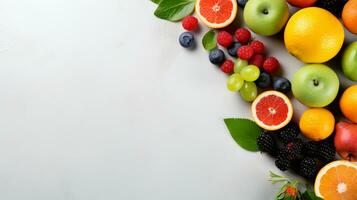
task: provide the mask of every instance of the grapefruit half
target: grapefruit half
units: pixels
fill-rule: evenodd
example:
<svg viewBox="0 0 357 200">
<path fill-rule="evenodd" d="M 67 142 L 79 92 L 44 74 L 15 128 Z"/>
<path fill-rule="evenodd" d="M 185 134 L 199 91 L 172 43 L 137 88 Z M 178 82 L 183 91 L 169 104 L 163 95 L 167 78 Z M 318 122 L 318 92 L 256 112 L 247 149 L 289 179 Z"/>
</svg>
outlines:
<svg viewBox="0 0 357 200">
<path fill-rule="evenodd" d="M 253 117 L 255 121 L 261 128 L 272 131 L 280 129 L 287 125 L 291 121 L 293 114 L 293 108 L 291 103 L 288 97 L 281 92 L 273 91 L 266 91 L 259 95 L 255 100 L 252 105 L 252 111 Z"/>
<path fill-rule="evenodd" d="M 197 0 L 195 9 L 197 14 L 201 21 L 209 27 L 212 28 L 222 28 L 227 26 L 233 22 L 237 14 L 238 8 L 236 0 Z"/>
</svg>

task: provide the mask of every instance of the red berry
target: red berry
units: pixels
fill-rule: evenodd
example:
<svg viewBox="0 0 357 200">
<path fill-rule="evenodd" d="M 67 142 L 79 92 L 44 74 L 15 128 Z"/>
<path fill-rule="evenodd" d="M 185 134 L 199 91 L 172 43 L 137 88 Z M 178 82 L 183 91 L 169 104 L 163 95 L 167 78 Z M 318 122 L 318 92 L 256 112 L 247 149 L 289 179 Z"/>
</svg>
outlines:
<svg viewBox="0 0 357 200">
<path fill-rule="evenodd" d="M 273 73 L 279 70 L 280 65 L 278 60 L 276 58 L 272 57 L 268 57 L 268 59 L 267 57 L 263 64 L 263 68 L 266 72 L 271 73 Z"/>
<path fill-rule="evenodd" d="M 221 31 L 218 33 L 217 40 L 218 44 L 219 44 L 224 47 L 227 47 L 231 45 L 233 41 L 233 36 L 229 33 L 225 31 Z"/>
<path fill-rule="evenodd" d="M 254 52 L 253 48 L 247 45 L 240 47 L 237 52 L 238 57 L 244 60 L 248 60 L 253 56 Z"/>
<path fill-rule="evenodd" d="M 257 40 L 256 40 L 252 42 L 251 42 L 250 46 L 255 50 L 253 51 L 257 54 L 261 54 L 264 53 L 264 49 L 265 49 L 264 45 L 261 41 Z"/>
<path fill-rule="evenodd" d="M 239 28 L 235 33 L 236 38 L 238 41 L 239 42 L 242 44 L 244 44 L 248 43 L 251 38 L 251 34 L 250 31 L 245 28 Z"/>
<path fill-rule="evenodd" d="M 193 16 L 188 16 L 184 18 L 182 22 L 182 25 L 184 29 L 190 31 L 195 31 L 193 30 L 197 29 L 198 25 L 198 21 L 197 18 L 196 18 Z"/>
<path fill-rule="evenodd" d="M 220 66 L 222 67 L 220 67 L 223 72 L 227 74 L 231 74 L 233 72 L 234 68 L 234 62 L 231 60 L 227 60 Z"/>
<path fill-rule="evenodd" d="M 264 67 L 263 66 L 264 60 L 265 62 L 265 57 L 261 54 L 255 54 L 250 58 L 249 63 L 250 64 L 254 65 L 260 68 Z"/>
</svg>

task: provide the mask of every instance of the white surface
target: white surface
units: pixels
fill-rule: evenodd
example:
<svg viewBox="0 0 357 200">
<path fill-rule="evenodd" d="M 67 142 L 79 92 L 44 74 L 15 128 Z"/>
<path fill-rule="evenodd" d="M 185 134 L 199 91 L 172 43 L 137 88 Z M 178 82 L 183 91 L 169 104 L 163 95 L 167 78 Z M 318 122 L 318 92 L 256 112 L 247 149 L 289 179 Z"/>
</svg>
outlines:
<svg viewBox="0 0 357 200">
<path fill-rule="evenodd" d="M 150 1 L 119 0 L 1 0 L 0 8 L 0 199 L 7 200 L 137 200 L 141 199 L 154 200 L 201 200 L 272 199 L 276 190 L 267 180 L 269 170 L 277 171 L 271 159 L 258 153 L 248 153 L 237 146 L 228 133 L 222 121 L 225 117 L 250 117 L 249 108 L 237 95 L 227 91 L 225 87 L 226 76 L 209 63 L 206 52 L 200 47 L 193 52 L 182 49 L 177 42 L 178 35 L 182 32 L 180 25 L 159 20 L 152 15 L 155 7 Z M 265 38 L 270 54 L 279 57 L 289 77 L 302 64 L 286 53 L 282 41 Z"/>
</svg>

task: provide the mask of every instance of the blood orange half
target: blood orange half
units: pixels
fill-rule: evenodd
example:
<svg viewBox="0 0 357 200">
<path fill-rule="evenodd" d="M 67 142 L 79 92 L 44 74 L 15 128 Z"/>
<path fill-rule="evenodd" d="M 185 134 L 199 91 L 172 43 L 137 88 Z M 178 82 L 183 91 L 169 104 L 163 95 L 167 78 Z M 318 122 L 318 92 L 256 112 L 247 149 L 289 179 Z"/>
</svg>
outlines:
<svg viewBox="0 0 357 200">
<path fill-rule="evenodd" d="M 258 96 L 255 100 L 252 105 L 252 111 L 253 117 L 255 121 L 258 125 L 264 129 L 269 130 L 276 130 L 280 129 L 285 126 L 291 121 L 293 113 L 293 108 L 290 101 L 288 97 L 283 94 L 283 93 L 275 91 L 266 91 Z"/>
<path fill-rule="evenodd" d="M 235 18 L 237 14 L 238 9 L 237 8 L 237 4 L 236 0 L 197 0 L 196 5 L 196 12 L 201 21 L 209 27 L 212 28 L 222 28 L 227 26 L 232 23 Z"/>
</svg>

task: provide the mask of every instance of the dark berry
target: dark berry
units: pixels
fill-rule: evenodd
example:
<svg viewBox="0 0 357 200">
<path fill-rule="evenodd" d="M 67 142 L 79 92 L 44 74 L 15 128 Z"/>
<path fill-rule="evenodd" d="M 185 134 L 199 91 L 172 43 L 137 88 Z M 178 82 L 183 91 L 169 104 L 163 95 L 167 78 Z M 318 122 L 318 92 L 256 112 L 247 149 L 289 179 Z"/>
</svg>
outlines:
<svg viewBox="0 0 357 200">
<path fill-rule="evenodd" d="M 285 143 L 291 142 L 292 141 L 296 139 L 300 133 L 300 130 L 297 124 L 295 123 L 291 123 L 287 125 L 287 126 L 280 130 L 280 132 L 278 134 L 280 139 Z"/>
<path fill-rule="evenodd" d="M 238 42 L 233 42 L 227 49 L 228 53 L 230 56 L 238 58 L 236 57 L 238 57 L 237 52 L 238 50 L 241 46 L 242 45 Z"/>
<path fill-rule="evenodd" d="M 317 158 L 319 147 L 318 143 L 314 141 L 308 141 L 303 144 L 303 154 L 309 157 L 316 158 Z"/>
<path fill-rule="evenodd" d="M 291 82 L 287 79 L 283 77 L 279 77 L 274 79 L 274 83 L 273 84 L 274 90 L 279 91 L 285 93 L 287 93 L 291 91 Z"/>
<path fill-rule="evenodd" d="M 334 144 L 327 140 L 326 140 L 319 142 L 318 147 L 317 156 L 321 161 L 325 163 L 333 161 L 335 158 L 336 153 L 335 149 Z"/>
<path fill-rule="evenodd" d="M 290 167 L 290 161 L 282 156 L 278 156 L 278 157 L 275 161 L 275 163 L 276 167 L 282 171 L 285 171 L 289 169 Z"/>
<path fill-rule="evenodd" d="M 340 14 L 342 12 L 343 6 L 343 2 L 340 0 L 318 0 L 316 4 L 316 6 L 327 10 L 334 14 Z"/>
<path fill-rule="evenodd" d="M 316 159 L 311 158 L 307 157 L 308 158 L 304 158 L 300 163 L 299 174 L 302 176 L 306 178 L 311 179 L 315 178 L 316 175 L 318 170 L 318 164 Z"/>
<path fill-rule="evenodd" d="M 219 49 L 214 49 L 210 51 L 209 55 L 209 59 L 212 64 L 221 65 L 225 60 L 225 55 L 223 51 Z"/>
<path fill-rule="evenodd" d="M 237 0 L 238 6 L 242 8 L 244 8 L 246 4 L 248 1 L 249 0 Z"/>
<path fill-rule="evenodd" d="M 257 143 L 258 147 L 261 152 L 266 152 L 272 154 L 274 154 L 276 150 L 276 145 L 273 137 L 271 133 L 262 133 L 257 139 Z"/>
<path fill-rule="evenodd" d="M 266 72 L 261 72 L 259 78 L 255 81 L 256 85 L 260 88 L 269 88 L 271 86 L 272 80 L 271 75 Z"/>
<path fill-rule="evenodd" d="M 302 141 L 300 139 L 296 139 L 284 145 L 283 149 L 282 150 L 285 154 L 286 158 L 291 161 L 300 159 L 302 156 Z"/>
<path fill-rule="evenodd" d="M 179 43 L 180 43 L 182 47 L 186 48 L 190 48 L 193 47 L 195 39 L 194 38 L 193 34 L 190 32 L 186 32 L 182 33 L 179 37 Z"/>
</svg>

